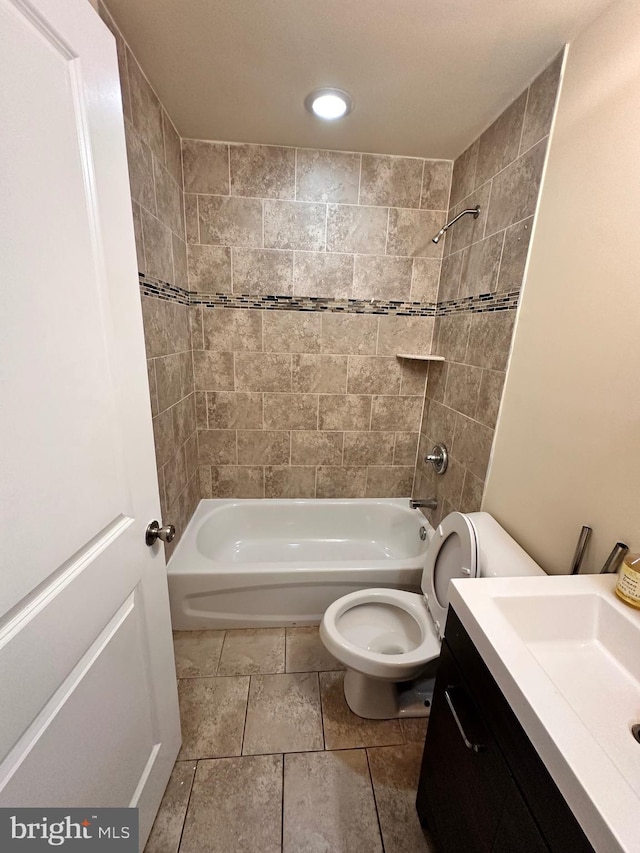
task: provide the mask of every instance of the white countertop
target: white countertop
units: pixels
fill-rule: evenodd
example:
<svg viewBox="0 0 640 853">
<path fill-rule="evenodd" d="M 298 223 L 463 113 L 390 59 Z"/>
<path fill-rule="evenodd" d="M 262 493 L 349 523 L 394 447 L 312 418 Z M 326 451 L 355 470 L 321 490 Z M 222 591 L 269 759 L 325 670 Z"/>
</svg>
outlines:
<svg viewBox="0 0 640 853">
<path fill-rule="evenodd" d="M 640 612 L 619 601 L 614 593 L 616 575 L 580 575 L 574 576 L 491 578 L 453 581 L 450 590 L 450 602 L 595 850 L 604 853 L 640 853 L 640 743 L 635 742 L 630 732 L 628 750 L 623 729 L 640 720 L 640 699 L 635 706 L 635 693 L 630 693 L 636 719 L 627 719 L 615 700 L 609 703 L 599 676 L 592 686 L 594 707 L 581 715 L 554 680 L 533 653 L 505 612 L 504 599 L 530 596 L 540 602 L 540 596 L 565 596 L 567 609 L 573 608 L 576 595 L 599 596 L 618 611 L 615 616 L 635 640 L 637 627 L 637 642 L 632 653 L 640 656 Z M 614 761 L 607 741 L 608 725 L 617 738 L 618 760 Z M 589 673 L 577 670 L 567 676 L 575 682 L 582 679 L 582 689 L 588 686 Z"/>
</svg>

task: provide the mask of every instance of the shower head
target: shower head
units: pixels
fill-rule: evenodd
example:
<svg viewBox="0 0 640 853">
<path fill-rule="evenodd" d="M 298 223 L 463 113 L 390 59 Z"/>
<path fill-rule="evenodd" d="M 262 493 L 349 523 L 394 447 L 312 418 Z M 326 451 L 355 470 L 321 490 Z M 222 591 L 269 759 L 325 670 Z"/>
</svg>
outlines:
<svg viewBox="0 0 640 853">
<path fill-rule="evenodd" d="M 446 224 L 440 230 L 432 239 L 433 243 L 437 244 L 449 228 L 462 217 L 468 214 L 473 215 L 474 219 L 478 219 L 480 212 L 480 207 L 479 205 L 474 208 L 466 209 L 462 211 Z"/>
</svg>

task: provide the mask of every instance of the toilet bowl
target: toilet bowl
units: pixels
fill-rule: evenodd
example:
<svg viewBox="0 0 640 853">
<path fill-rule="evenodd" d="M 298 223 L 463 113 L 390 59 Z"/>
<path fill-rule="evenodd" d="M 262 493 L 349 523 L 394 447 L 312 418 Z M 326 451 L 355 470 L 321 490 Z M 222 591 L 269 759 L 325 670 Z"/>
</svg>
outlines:
<svg viewBox="0 0 640 853">
<path fill-rule="evenodd" d="M 346 667 L 344 690 L 348 705 L 358 716 L 373 719 L 428 716 L 435 672 L 447 613 L 449 581 L 454 578 L 468 578 L 543 574 L 542 570 L 488 513 L 462 514 L 454 511 L 444 519 L 432 536 L 426 556 L 421 585 L 422 594 L 390 589 L 366 589 L 343 596 L 327 608 L 320 627 L 320 636 L 327 650 Z"/>
</svg>

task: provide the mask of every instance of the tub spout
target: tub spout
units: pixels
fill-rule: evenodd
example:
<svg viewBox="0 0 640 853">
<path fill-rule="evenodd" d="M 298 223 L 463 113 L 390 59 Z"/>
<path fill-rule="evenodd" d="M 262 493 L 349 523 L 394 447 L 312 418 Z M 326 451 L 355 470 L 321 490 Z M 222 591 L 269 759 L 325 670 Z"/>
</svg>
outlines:
<svg viewBox="0 0 640 853">
<path fill-rule="evenodd" d="M 438 505 L 438 502 L 436 498 L 432 498 L 430 499 L 420 500 L 414 499 L 410 499 L 410 508 L 414 509 L 419 508 L 437 509 Z"/>
</svg>

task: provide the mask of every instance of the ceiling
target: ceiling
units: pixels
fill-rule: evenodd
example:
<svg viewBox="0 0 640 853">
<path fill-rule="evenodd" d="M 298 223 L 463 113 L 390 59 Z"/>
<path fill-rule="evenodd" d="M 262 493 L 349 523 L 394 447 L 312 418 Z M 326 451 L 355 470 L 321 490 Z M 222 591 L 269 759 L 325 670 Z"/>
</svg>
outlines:
<svg viewBox="0 0 640 853">
<path fill-rule="evenodd" d="M 454 159 L 525 87 L 569 39 L 610 4 L 609 0 L 344 0 L 107 0 L 108 6 L 182 136 L 199 138 Z M 303 100 L 314 87 L 334 86 L 348 90 L 356 104 L 351 116 L 334 123 L 325 123 L 304 111 Z"/>
</svg>

